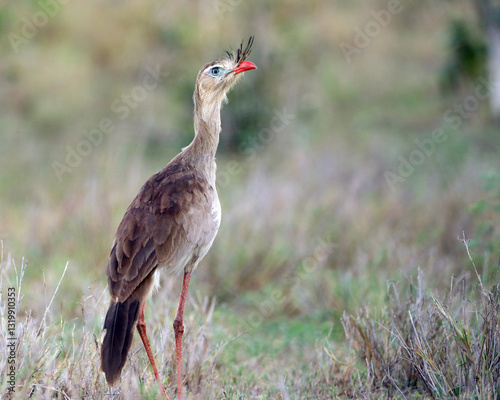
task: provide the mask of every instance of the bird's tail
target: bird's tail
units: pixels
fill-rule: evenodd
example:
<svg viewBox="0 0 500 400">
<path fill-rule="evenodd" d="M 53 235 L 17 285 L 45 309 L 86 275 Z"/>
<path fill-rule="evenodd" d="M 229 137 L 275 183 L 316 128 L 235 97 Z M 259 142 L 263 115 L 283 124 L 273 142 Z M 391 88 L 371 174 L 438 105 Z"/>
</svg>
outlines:
<svg viewBox="0 0 500 400">
<path fill-rule="evenodd" d="M 107 382 L 110 386 L 114 386 L 120 380 L 121 371 L 125 365 L 128 353 L 132 344 L 133 332 L 139 313 L 139 300 L 126 299 L 123 303 L 111 303 L 105 318 L 104 327 L 106 331 L 101 350 L 101 369 L 105 374 Z"/>
</svg>

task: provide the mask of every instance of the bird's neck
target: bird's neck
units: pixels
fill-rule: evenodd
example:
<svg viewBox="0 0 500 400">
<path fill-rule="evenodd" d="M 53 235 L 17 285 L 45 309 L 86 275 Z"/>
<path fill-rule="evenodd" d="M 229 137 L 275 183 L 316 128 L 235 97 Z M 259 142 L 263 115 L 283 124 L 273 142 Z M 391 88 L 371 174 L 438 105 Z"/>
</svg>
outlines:
<svg viewBox="0 0 500 400">
<path fill-rule="evenodd" d="M 210 180 L 215 184 L 215 172 L 216 168 L 215 161 L 215 155 L 219 141 L 219 135 L 221 127 L 220 116 L 221 103 L 219 102 L 204 104 L 200 99 L 195 91 L 194 126 L 195 136 L 192 142 L 183 151 L 184 157 L 187 161 L 205 172 Z"/>
</svg>

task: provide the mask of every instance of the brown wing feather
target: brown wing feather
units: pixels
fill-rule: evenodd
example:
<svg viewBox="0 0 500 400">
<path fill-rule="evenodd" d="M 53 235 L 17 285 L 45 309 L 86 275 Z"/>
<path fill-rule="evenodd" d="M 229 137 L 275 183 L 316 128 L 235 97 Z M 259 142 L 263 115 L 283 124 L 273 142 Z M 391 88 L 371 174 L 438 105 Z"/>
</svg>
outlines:
<svg viewBox="0 0 500 400">
<path fill-rule="evenodd" d="M 146 277 L 158 266 L 174 267 L 192 253 L 195 257 L 196 248 L 211 243 L 218 229 L 211 214 L 216 195 L 215 190 L 202 172 L 192 167 L 178 163 L 171 163 L 164 169 L 149 179 L 142 188 L 127 210 L 117 230 L 108 265 L 108 281 L 112 298 L 121 302 L 128 298 Z"/>
</svg>

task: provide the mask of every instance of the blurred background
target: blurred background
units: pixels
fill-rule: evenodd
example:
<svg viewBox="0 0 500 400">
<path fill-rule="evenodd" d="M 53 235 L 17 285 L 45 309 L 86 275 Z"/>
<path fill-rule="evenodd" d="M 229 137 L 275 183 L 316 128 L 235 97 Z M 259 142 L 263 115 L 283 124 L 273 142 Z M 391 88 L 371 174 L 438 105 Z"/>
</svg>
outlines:
<svg viewBox="0 0 500 400">
<path fill-rule="evenodd" d="M 108 299 L 105 270 L 115 230 L 127 207 L 144 182 L 192 140 L 192 94 L 198 69 L 255 35 L 255 44 L 250 59 L 260 69 L 245 74 L 223 109 L 221 141 L 218 153 L 218 189 L 223 211 L 222 225 L 213 247 L 194 276 L 191 288 L 192 304 L 214 295 L 216 302 L 210 352 L 218 341 L 233 338 L 217 361 L 229 369 L 264 370 L 275 388 L 279 370 L 301 358 L 306 366 L 318 340 L 327 337 L 343 342 L 341 315 L 368 304 L 384 307 L 387 283 L 424 270 L 430 288 L 446 293 L 452 276 L 469 276 L 472 272 L 462 241 L 465 234 L 484 280 L 496 272 L 500 206 L 498 70 L 500 6 L 486 1 L 257 1 L 225 0 L 170 2 L 152 0 L 81 2 L 64 0 L 35 0 L 22 2 L 4 1 L 0 7 L 0 231 L 3 287 L 14 286 L 23 257 L 27 263 L 19 309 L 40 320 L 67 264 L 49 319 L 90 326 L 98 336 Z M 164 276 L 161 292 L 151 301 L 166 314 L 151 319 L 169 335 L 180 284 L 179 278 Z M 189 303 L 186 312 L 196 318 L 197 308 Z M 262 354 L 273 355 L 272 368 Z M 249 379 L 248 387 L 260 386 Z"/>
</svg>

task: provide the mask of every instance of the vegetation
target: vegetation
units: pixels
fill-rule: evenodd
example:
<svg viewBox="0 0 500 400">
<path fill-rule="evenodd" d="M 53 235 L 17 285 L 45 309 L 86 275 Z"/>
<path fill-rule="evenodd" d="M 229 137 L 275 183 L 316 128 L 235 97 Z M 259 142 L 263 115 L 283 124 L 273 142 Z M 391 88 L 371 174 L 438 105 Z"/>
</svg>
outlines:
<svg viewBox="0 0 500 400">
<path fill-rule="evenodd" d="M 391 13 L 387 3 L 275 1 L 186 3 L 144 2 L 54 2 L 11 2 L 3 6 L 0 22 L 2 58 L 0 80 L 0 242 L 0 397 L 8 397 L 10 343 L 15 342 L 15 390 L 11 399 L 126 399 L 154 399 L 158 390 L 140 341 L 136 339 L 119 388 L 109 389 L 99 369 L 100 332 L 108 303 L 105 268 L 114 232 L 129 203 L 144 181 L 172 158 L 192 137 L 192 90 L 200 66 L 254 33 L 256 40 L 251 59 L 260 69 L 246 77 L 230 95 L 223 112 L 223 129 L 218 157 L 218 188 L 223 210 L 222 226 L 212 249 L 194 274 L 185 315 L 186 393 L 191 399 L 448 399 L 498 399 L 500 359 L 498 273 L 500 176 L 498 162 L 499 130 L 488 114 L 488 77 L 479 75 L 448 96 L 440 95 L 440 72 L 446 63 L 447 25 L 455 19 L 475 19 L 474 11 L 464 2 L 403 2 Z M 168 393 L 174 397 L 175 360 L 172 325 L 181 279 L 163 274 L 161 290 L 146 305 L 148 330 Z M 15 315 L 15 341 L 11 337 L 11 315 Z"/>
</svg>

